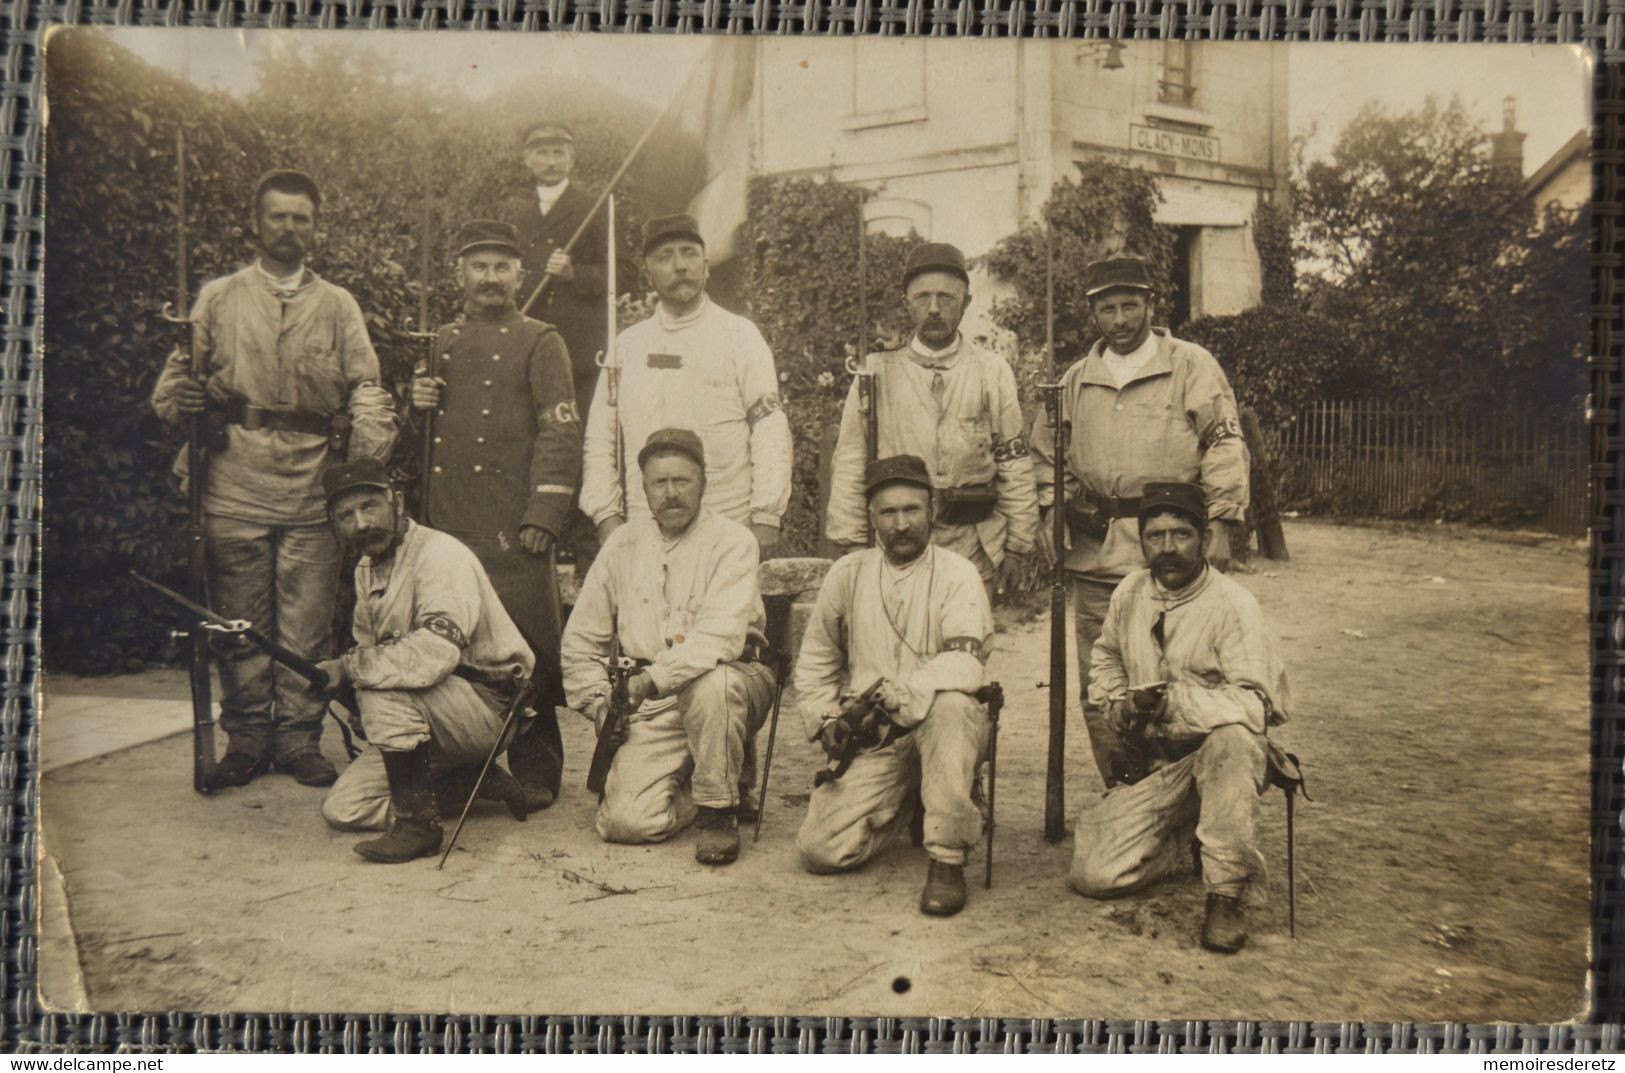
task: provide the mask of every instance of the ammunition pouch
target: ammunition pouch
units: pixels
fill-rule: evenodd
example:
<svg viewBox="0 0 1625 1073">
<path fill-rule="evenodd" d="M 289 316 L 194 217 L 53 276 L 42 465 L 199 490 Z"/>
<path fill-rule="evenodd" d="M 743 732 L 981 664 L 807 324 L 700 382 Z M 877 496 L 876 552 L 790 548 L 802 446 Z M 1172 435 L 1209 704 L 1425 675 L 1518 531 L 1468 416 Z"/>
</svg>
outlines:
<svg viewBox="0 0 1625 1073">
<path fill-rule="evenodd" d="M 1098 543 L 1103 542 L 1109 528 L 1110 520 L 1104 516 L 1090 503 L 1080 497 L 1067 502 L 1064 507 L 1064 519 L 1074 540 L 1086 539 Z"/>
<path fill-rule="evenodd" d="M 1113 497 L 1086 491 L 1066 505 L 1065 519 L 1074 538 L 1085 537 L 1095 542 L 1103 542 L 1112 522 L 1118 518 L 1137 518 L 1141 503 L 1141 497 Z"/>
<path fill-rule="evenodd" d="M 209 410 L 202 415 L 201 425 L 202 435 L 202 445 L 207 451 L 214 452 L 222 451 L 226 447 L 228 438 L 227 430 L 228 422 L 225 415 L 217 411 Z"/>
<path fill-rule="evenodd" d="M 959 525 L 974 525 L 987 519 L 997 506 L 999 495 L 992 483 L 939 489 L 937 495 L 939 504 L 938 520 L 946 524 Z"/>
</svg>

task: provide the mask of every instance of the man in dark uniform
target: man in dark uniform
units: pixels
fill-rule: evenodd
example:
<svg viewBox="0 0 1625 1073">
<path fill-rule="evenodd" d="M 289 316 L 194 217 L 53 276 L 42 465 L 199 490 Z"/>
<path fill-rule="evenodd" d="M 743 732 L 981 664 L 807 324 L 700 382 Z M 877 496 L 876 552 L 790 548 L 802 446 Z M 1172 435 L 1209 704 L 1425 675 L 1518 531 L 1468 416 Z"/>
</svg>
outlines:
<svg viewBox="0 0 1625 1073">
<path fill-rule="evenodd" d="M 508 750 L 509 767 L 526 789 L 531 809 L 544 808 L 557 797 L 562 776 L 563 748 L 553 704 L 563 702 L 558 660 L 561 616 L 553 549 L 570 510 L 580 468 L 581 434 L 565 342 L 553 327 L 519 314 L 515 300 L 526 279 L 513 226 L 480 219 L 463 227 L 457 269 L 465 297 L 463 315 L 436 333 L 433 368 L 413 381 L 412 404 L 418 410 L 434 409 L 433 445 L 423 498 L 426 523 L 455 536 L 475 552 L 503 604 L 535 654 L 541 713 Z"/>
<path fill-rule="evenodd" d="M 554 326 L 563 338 L 572 358 L 575 395 L 584 420 L 598 377 L 597 357 L 606 347 L 607 252 L 604 213 L 601 209 L 568 254 L 563 249 L 596 203 L 596 195 L 571 178 L 575 162 L 573 132 L 562 123 L 544 122 L 525 129 L 522 146 L 523 159 L 535 182 L 534 189 L 513 214 L 526 280 L 522 303 L 545 275 L 554 277 L 529 314 Z"/>
</svg>

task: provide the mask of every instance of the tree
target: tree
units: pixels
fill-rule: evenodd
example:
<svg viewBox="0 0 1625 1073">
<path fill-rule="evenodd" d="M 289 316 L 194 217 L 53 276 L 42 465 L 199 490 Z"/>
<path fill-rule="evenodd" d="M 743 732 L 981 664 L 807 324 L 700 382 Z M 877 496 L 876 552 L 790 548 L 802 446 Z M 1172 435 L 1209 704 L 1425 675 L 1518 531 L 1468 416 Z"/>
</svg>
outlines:
<svg viewBox="0 0 1625 1073">
<path fill-rule="evenodd" d="M 1302 290 L 1310 309 L 1349 332 L 1366 366 L 1368 393 L 1427 403 L 1459 414 L 1499 412 L 1510 397 L 1522 408 L 1569 414 L 1584 386 L 1585 231 L 1582 220 L 1556 212 L 1537 220 L 1516 171 L 1494 165 L 1487 140 L 1456 100 L 1443 107 L 1431 97 L 1419 111 L 1393 115 L 1369 105 L 1342 131 L 1327 159 L 1305 162 L 1300 141 L 1292 190 Z"/>
<path fill-rule="evenodd" d="M 1046 261 L 1044 221 L 1049 221 L 1052 234 L 1054 265 L 1054 331 L 1056 367 L 1063 368 L 1082 356 L 1097 335 L 1089 315 L 1082 266 L 1115 252 L 1130 251 L 1149 258 L 1161 294 L 1170 295 L 1173 234 L 1154 223 L 1153 214 L 1162 200 L 1153 175 L 1101 160 L 1080 162 L 1078 180 L 1064 179 L 1055 185 L 1039 219 L 999 242 L 982 260 L 995 279 L 1014 285 L 1015 297 L 995 300 L 991 315 L 998 326 L 1014 332 L 1023 347 L 1034 349 L 1044 345 L 1046 324 Z"/>
</svg>

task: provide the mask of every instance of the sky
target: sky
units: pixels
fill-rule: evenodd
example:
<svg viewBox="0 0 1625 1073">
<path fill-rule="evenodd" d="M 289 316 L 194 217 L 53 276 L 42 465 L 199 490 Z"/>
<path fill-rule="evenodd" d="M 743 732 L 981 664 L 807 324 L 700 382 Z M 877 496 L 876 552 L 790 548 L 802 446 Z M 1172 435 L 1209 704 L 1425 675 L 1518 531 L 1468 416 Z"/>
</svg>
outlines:
<svg viewBox="0 0 1625 1073">
<path fill-rule="evenodd" d="M 1518 128 L 1526 132 L 1525 171 L 1531 173 L 1589 121 L 1591 84 L 1587 59 L 1581 47 L 1489 44 L 1427 46 L 1366 43 L 1293 43 L 1289 48 L 1289 124 L 1293 133 L 1308 136 L 1311 159 L 1328 152 L 1338 131 L 1370 100 L 1396 112 L 1418 107 L 1430 93 L 1443 101 L 1456 96 L 1485 131 L 1501 129 L 1504 97 L 1515 97 Z M 572 80 L 602 81 L 613 68 L 612 87 L 626 96 L 663 104 L 713 40 L 687 35 L 568 34 L 524 35 L 481 33 L 395 31 L 384 33 L 343 33 L 358 48 L 391 52 L 407 70 L 454 71 L 458 90 L 477 101 L 500 92 L 523 66 L 541 61 Z M 251 90 L 257 79 L 257 65 L 277 52 L 275 34 L 238 30 L 235 47 L 224 47 L 220 30 L 117 29 L 115 39 L 151 62 L 187 75 L 198 84 L 242 94 Z"/>
</svg>

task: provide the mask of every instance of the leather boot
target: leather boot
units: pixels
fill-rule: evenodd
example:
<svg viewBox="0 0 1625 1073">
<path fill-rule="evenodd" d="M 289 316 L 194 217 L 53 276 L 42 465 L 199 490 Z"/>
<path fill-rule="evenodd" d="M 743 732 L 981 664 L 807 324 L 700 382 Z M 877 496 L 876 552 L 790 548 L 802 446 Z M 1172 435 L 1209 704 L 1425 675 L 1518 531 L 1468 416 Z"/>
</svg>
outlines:
<svg viewBox="0 0 1625 1073">
<path fill-rule="evenodd" d="M 920 900 L 920 909 L 924 914 L 938 916 L 950 916 L 959 912 L 967 901 L 963 866 L 939 861 L 932 859 L 929 866 L 928 877 Z"/>
<path fill-rule="evenodd" d="M 391 794 L 393 814 L 389 830 L 384 836 L 356 844 L 354 851 L 368 860 L 383 863 L 400 863 L 435 854 L 440 848 L 443 836 L 431 776 L 427 743 L 408 751 L 383 751 L 382 755 Z"/>
<path fill-rule="evenodd" d="M 1247 937 L 1242 899 L 1239 895 L 1234 897 L 1211 892 L 1207 896 L 1205 917 L 1200 939 L 1201 946 L 1209 950 L 1222 953 L 1235 953 L 1244 947 Z"/>
<path fill-rule="evenodd" d="M 731 863 L 737 858 L 740 846 L 737 818 L 733 811 L 700 806 L 695 821 L 699 834 L 695 854 L 697 862 L 713 865 L 723 865 Z"/>
<path fill-rule="evenodd" d="M 544 699 L 536 703 L 536 715 L 521 731 L 507 751 L 507 761 L 512 774 L 525 793 L 525 806 L 529 813 L 549 808 L 557 800 L 562 784 L 563 746 L 556 708 Z"/>
<path fill-rule="evenodd" d="M 474 788 L 480 765 L 468 765 L 463 767 L 437 769 L 434 774 L 434 785 L 441 818 L 457 818 Z M 507 771 L 499 765 L 493 765 L 480 789 L 479 799 L 496 802 L 505 806 L 516 820 L 524 822 L 529 814 L 529 796 L 522 785 Z"/>
</svg>

